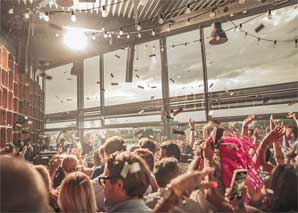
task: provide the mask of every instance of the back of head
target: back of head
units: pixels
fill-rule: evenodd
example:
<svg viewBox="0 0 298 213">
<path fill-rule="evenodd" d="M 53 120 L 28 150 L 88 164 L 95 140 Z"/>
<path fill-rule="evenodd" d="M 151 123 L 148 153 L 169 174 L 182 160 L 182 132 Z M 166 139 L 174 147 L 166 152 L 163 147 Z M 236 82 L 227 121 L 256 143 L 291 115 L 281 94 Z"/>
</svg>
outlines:
<svg viewBox="0 0 298 213">
<path fill-rule="evenodd" d="M 118 151 L 126 151 L 125 141 L 122 137 L 116 136 L 112 136 L 114 137 L 110 137 L 104 145 L 104 151 L 106 155 L 110 155 Z"/>
<path fill-rule="evenodd" d="M 168 158 L 164 158 L 159 161 L 155 166 L 154 170 L 154 174 L 159 187 L 166 187 L 166 186 L 171 180 L 179 175 L 180 175 L 180 168 L 177 159 L 173 158 L 174 157 L 170 157 Z"/>
<path fill-rule="evenodd" d="M 73 155 L 66 155 L 63 159 L 61 164 L 62 168 L 65 171 L 63 172 L 70 173 L 76 171 L 76 170 L 78 163 L 78 159 Z"/>
<path fill-rule="evenodd" d="M 14 154 L 15 152 L 15 145 L 11 143 L 7 143 L 3 146 L 5 147 L 1 150 L 0 154 Z"/>
<path fill-rule="evenodd" d="M 298 170 L 297 165 L 287 164 L 283 165 L 280 165 L 276 167 L 273 173 L 272 178 L 271 187 L 274 192 L 274 193 L 271 197 L 269 204 L 269 209 L 270 211 L 279 212 L 298 211 L 297 194 L 297 190 L 298 184 L 297 186 L 298 176 Z"/>
<path fill-rule="evenodd" d="M 47 170 L 45 166 L 41 165 L 38 165 L 34 166 L 34 167 L 41 176 L 42 179 L 48 192 L 50 192 L 51 181 L 48 170 Z"/>
<path fill-rule="evenodd" d="M 110 159 L 107 162 L 107 167 L 111 177 L 117 177 L 123 180 L 124 184 L 124 189 L 127 195 L 131 197 L 142 197 L 149 185 L 150 181 L 150 172 L 147 166 L 144 161 L 141 157 L 134 153 L 126 152 L 121 153 L 112 155 Z M 110 180 L 114 184 L 117 180 Z"/>
<path fill-rule="evenodd" d="M 154 157 L 152 153 L 152 152 L 147 149 L 146 149 L 138 148 L 140 149 L 136 149 L 134 152 L 140 156 L 146 163 L 150 170 L 151 171 L 153 171 L 154 167 Z"/>
<path fill-rule="evenodd" d="M 147 138 L 141 138 L 138 143 L 139 143 L 140 148 L 148 149 L 149 150 L 154 154 L 156 153 L 157 149 L 157 145 L 155 141 L 151 139 Z"/>
<path fill-rule="evenodd" d="M 0 172 L 1 192 L 0 201 L 0 212 L 46 212 L 48 205 L 48 194 L 45 188 L 45 186 L 40 176 L 33 167 L 24 161 L 20 159 L 5 155 L 0 157 Z"/>
<path fill-rule="evenodd" d="M 180 149 L 178 145 L 175 143 L 170 141 L 168 142 L 163 142 L 160 147 L 162 148 L 160 149 L 165 149 L 167 154 L 167 157 L 173 157 L 177 159 L 179 162 L 180 158 Z"/>
<path fill-rule="evenodd" d="M 70 174 L 63 180 L 61 187 L 61 190 L 59 194 L 58 200 L 59 204 L 60 207 L 63 212 L 96 212 L 96 204 L 94 190 L 91 182 L 88 176 L 83 173 L 79 172 L 74 172 Z"/>
</svg>

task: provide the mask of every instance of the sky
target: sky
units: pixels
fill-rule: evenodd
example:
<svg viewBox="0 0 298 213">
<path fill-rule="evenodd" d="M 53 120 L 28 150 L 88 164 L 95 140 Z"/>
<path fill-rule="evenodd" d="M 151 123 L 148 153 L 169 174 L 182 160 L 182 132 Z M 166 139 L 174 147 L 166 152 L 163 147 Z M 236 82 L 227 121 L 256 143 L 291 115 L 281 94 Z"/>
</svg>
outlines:
<svg viewBox="0 0 298 213">
<path fill-rule="evenodd" d="M 227 32 L 228 41 L 222 45 L 213 46 L 208 43 L 211 27 L 205 28 L 206 51 L 209 91 L 217 91 L 290 82 L 298 81 L 298 48 L 295 48 L 294 38 L 298 38 L 298 10 L 292 6 L 287 8 L 283 8 L 272 12 L 273 18 L 268 20 L 267 13 L 243 25 L 242 29 L 250 34 L 267 39 L 278 40 L 276 45 L 272 42 L 262 41 L 258 42 L 256 38 L 245 36 L 244 32 L 233 30 Z M 136 46 L 134 63 L 133 82 L 125 83 L 125 77 L 127 49 L 121 49 L 104 55 L 105 81 L 105 104 L 110 105 L 142 101 L 160 98 L 162 97 L 161 82 L 160 48 L 158 40 Z M 167 38 L 168 69 L 169 77 L 170 96 L 187 95 L 203 92 L 203 79 L 200 43 L 195 41 L 199 39 L 199 29 L 190 32 L 177 35 Z M 72 110 L 76 110 L 76 77 L 70 74 L 71 64 L 48 70 L 48 74 L 53 76 L 53 81 L 47 81 L 46 90 L 46 112 L 51 113 Z M 94 57 L 84 61 L 85 107 L 99 106 L 99 57 Z M 297 104 L 292 106 L 257 108 L 256 113 L 268 112 L 291 111 L 297 109 Z M 226 111 L 230 115 L 248 113 L 252 110 L 239 109 Z M 221 25 L 225 31 L 233 26 L 230 21 Z M 265 27 L 258 33 L 253 30 L 262 23 Z M 190 115 L 182 113 L 181 117 L 176 120 L 184 120 Z M 242 23 L 249 18 L 233 21 L 237 25 Z M 172 45 L 188 42 L 190 44 L 172 47 Z M 195 112 L 193 116 L 201 118 L 201 112 Z M 114 123 L 125 122 L 122 120 L 109 121 Z M 224 112 L 217 111 L 217 115 L 221 117 Z M 280 42 L 278 41 L 292 40 L 292 42 Z M 117 82 L 119 85 L 110 85 Z"/>
</svg>

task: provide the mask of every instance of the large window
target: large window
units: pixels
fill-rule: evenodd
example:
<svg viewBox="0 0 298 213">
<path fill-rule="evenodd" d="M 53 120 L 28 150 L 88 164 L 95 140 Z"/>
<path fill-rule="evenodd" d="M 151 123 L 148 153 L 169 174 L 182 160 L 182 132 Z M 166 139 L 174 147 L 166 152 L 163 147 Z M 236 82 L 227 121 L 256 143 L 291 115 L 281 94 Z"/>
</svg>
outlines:
<svg viewBox="0 0 298 213">
<path fill-rule="evenodd" d="M 73 64 L 68 64 L 58 67 L 57 67 L 47 71 L 47 75 L 52 76 L 52 80 L 46 80 L 46 114 L 51 113 L 75 110 L 77 109 L 77 77 L 70 74 L 71 69 Z"/>
<path fill-rule="evenodd" d="M 85 95 L 84 106 L 85 108 L 96 107 L 100 106 L 100 87 L 99 76 L 100 72 L 99 67 L 99 56 L 98 56 L 90 58 L 84 60 L 84 97 Z"/>
</svg>

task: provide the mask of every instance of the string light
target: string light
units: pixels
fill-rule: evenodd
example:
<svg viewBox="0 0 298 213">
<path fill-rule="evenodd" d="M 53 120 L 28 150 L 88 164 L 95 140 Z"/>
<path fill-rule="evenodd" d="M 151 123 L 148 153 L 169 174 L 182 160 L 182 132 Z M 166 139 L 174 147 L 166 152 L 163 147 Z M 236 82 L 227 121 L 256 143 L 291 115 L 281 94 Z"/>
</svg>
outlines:
<svg viewBox="0 0 298 213">
<path fill-rule="evenodd" d="M 29 19 L 30 18 L 29 9 L 27 9 L 25 15 L 24 14 L 25 19 Z"/>
<path fill-rule="evenodd" d="M 49 22 L 49 14 L 50 13 L 46 12 L 44 18 L 45 21 L 48 22 Z"/>
<path fill-rule="evenodd" d="M 110 32 L 108 35 L 109 38 L 112 38 L 112 34 Z"/>
<path fill-rule="evenodd" d="M 171 25 L 169 23 L 167 30 L 169 33 L 171 30 Z"/>
<path fill-rule="evenodd" d="M 185 24 L 187 25 L 185 26 L 189 26 L 191 24 L 190 19 L 191 18 L 188 18 Z"/>
<path fill-rule="evenodd" d="M 119 40 L 121 38 L 120 34 L 118 34 L 117 37 Z"/>
<path fill-rule="evenodd" d="M 192 11 L 191 11 L 189 3 L 186 7 L 186 9 L 185 13 L 187 14 L 191 14 Z"/>
<path fill-rule="evenodd" d="M 119 34 L 121 37 L 123 34 L 123 28 L 121 26 Z"/>
<path fill-rule="evenodd" d="M 104 34 L 104 38 L 108 38 L 108 35 L 106 31 Z"/>
<path fill-rule="evenodd" d="M 129 39 L 130 39 L 130 34 L 127 34 L 126 38 Z"/>
<path fill-rule="evenodd" d="M 272 12 L 270 8 L 268 11 L 268 19 L 271 20 L 272 18 Z"/>
<path fill-rule="evenodd" d="M 103 18 L 104 18 L 108 16 L 108 13 L 105 7 L 106 6 L 102 6 L 101 13 Z M 86 11 L 87 11 L 87 10 L 86 9 Z"/>
<path fill-rule="evenodd" d="M 160 25 L 164 24 L 164 19 L 162 14 L 160 14 L 159 21 L 158 22 Z"/>
<path fill-rule="evenodd" d="M 95 33 L 93 33 L 92 36 L 92 40 L 95 40 L 96 38 Z"/>
<path fill-rule="evenodd" d="M 73 22 L 76 22 L 76 18 L 77 19 L 74 13 L 74 11 L 72 11 L 71 15 L 72 13 L 71 18 L 72 23 Z"/>
<path fill-rule="evenodd" d="M 140 22 L 139 22 L 136 28 L 138 30 L 136 31 L 141 31 L 142 29 Z"/>
<path fill-rule="evenodd" d="M 156 34 L 154 29 L 152 29 L 152 34 L 151 32 L 152 36 L 153 36 L 157 35 Z"/>
<path fill-rule="evenodd" d="M 141 33 L 139 32 L 138 34 L 138 38 L 141 38 Z"/>
<path fill-rule="evenodd" d="M 241 5 L 245 4 L 245 0 L 239 0 L 239 4 L 243 4 Z"/>
</svg>

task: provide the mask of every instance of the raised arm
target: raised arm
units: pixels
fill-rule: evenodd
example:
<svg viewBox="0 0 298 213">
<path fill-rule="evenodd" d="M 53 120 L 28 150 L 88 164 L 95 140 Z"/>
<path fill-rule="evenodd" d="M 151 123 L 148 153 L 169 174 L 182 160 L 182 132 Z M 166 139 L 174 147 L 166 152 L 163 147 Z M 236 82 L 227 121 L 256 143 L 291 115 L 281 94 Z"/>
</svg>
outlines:
<svg viewBox="0 0 298 213">
<path fill-rule="evenodd" d="M 248 136 L 248 125 L 255 119 L 255 115 L 253 114 L 254 115 L 250 115 L 245 119 L 243 120 L 242 125 L 241 135 L 242 137 L 247 136 Z"/>
</svg>

